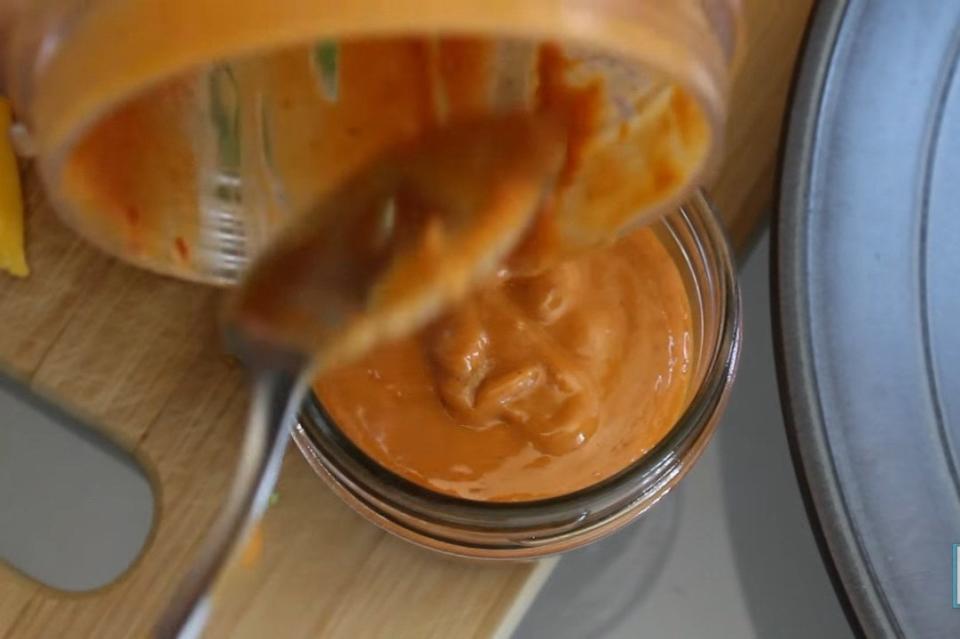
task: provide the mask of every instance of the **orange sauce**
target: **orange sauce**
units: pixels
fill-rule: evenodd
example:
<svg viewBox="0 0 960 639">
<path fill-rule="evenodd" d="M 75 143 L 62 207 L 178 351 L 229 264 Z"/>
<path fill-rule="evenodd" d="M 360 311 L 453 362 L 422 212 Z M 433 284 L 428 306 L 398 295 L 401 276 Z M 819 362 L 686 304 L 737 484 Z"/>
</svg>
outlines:
<svg viewBox="0 0 960 639">
<path fill-rule="evenodd" d="M 497 501 L 531 500 L 565 494 L 604 480 L 640 458 L 667 434 L 686 406 L 691 370 L 691 310 L 678 266 L 652 230 L 642 228 L 615 244 L 531 276 L 506 276 L 476 293 L 419 333 L 379 347 L 355 363 L 332 371 L 315 382 L 316 393 L 337 426 L 370 457 L 400 476 L 432 490 L 469 499 Z"/>
<path fill-rule="evenodd" d="M 667 434 L 686 406 L 690 372 L 691 317 L 688 296 L 676 264 L 652 230 L 639 230 L 613 245 L 555 264 L 568 253 L 555 200 L 544 207 L 533 226 L 505 264 L 498 281 L 491 283 L 417 334 L 378 347 L 357 362 L 329 372 L 316 381 L 315 390 L 336 425 L 367 454 L 394 473 L 431 490 L 477 501 L 524 501 L 567 494 L 606 479 L 639 459 Z M 571 64 L 558 46 L 544 45 L 538 54 L 536 108 L 545 117 L 560 121 L 566 133 L 566 160 L 558 180 L 558 198 L 575 185 L 584 163 L 616 161 L 590 147 L 599 132 L 606 95 L 600 79 L 574 85 L 566 78 Z M 632 195 L 639 205 L 652 191 L 670 189 L 675 169 L 669 161 L 654 165 Z M 624 170 L 612 164 L 609 171 L 593 169 L 596 182 L 583 188 L 608 188 L 606 172 L 625 180 Z M 586 220 L 601 216 L 586 198 L 575 215 Z M 629 130 L 617 132 L 623 143 L 638 143 Z M 639 139 L 655 148 L 658 137 Z M 684 101 L 672 110 L 682 113 Z"/>
</svg>

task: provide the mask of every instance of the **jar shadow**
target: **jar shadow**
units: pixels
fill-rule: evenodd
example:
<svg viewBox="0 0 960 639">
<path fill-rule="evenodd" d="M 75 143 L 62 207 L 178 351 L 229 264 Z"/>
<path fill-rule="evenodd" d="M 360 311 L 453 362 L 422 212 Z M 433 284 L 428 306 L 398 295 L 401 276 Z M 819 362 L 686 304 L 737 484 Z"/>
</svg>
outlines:
<svg viewBox="0 0 960 639">
<path fill-rule="evenodd" d="M 659 581 L 677 539 L 683 505 L 683 489 L 682 485 L 666 497 L 646 515 L 608 538 L 564 555 L 538 597 L 538 601 L 553 602 L 558 605 L 537 605 L 529 611 L 513 636 L 525 639 L 544 639 L 556 637 L 605 637 L 623 625 L 625 621 L 648 596 Z M 596 588 L 596 584 L 616 584 L 617 588 Z"/>
</svg>

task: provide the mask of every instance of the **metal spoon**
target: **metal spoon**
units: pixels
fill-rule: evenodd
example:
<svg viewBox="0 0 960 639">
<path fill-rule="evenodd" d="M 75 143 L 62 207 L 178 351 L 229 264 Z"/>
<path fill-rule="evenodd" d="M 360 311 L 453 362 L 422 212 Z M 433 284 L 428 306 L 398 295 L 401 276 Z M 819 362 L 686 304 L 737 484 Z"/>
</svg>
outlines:
<svg viewBox="0 0 960 639">
<path fill-rule="evenodd" d="M 228 343 L 253 376 L 253 393 L 244 444 L 232 489 L 192 568 L 157 626 L 155 635 L 162 639 L 199 637 L 209 612 L 209 591 L 228 560 L 263 513 L 277 479 L 291 429 L 314 374 L 356 356 L 378 342 L 413 330 L 433 317 L 444 305 L 463 294 L 474 281 L 489 274 L 519 239 L 550 192 L 563 159 L 564 140 L 556 129 L 532 117 L 514 115 L 441 128 L 410 146 L 385 155 L 335 191 L 282 235 L 278 242 L 257 261 L 227 307 Z"/>
<path fill-rule="evenodd" d="M 238 331 L 233 331 L 229 339 L 232 349 L 253 374 L 252 395 L 245 438 L 233 484 L 222 510 L 208 534 L 192 569 L 178 588 L 155 631 L 155 636 L 162 639 L 173 638 L 187 639 L 200 636 L 210 612 L 209 592 L 222 569 L 262 515 L 278 477 L 282 461 L 289 439 L 288 433 L 308 387 L 309 378 L 303 374 L 308 368 L 309 358 L 301 353 L 279 349 L 268 343 L 258 343 Z"/>
</svg>

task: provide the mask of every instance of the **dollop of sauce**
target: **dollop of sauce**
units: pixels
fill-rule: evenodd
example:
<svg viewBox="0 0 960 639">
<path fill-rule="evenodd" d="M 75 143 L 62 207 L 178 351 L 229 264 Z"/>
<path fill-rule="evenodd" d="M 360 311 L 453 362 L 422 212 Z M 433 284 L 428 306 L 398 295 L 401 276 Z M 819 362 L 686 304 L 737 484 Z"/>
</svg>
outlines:
<svg viewBox="0 0 960 639">
<path fill-rule="evenodd" d="M 316 381 L 314 390 L 337 426 L 368 455 L 393 472 L 431 490 L 460 497 L 488 501 L 524 501 L 566 494 L 606 479 L 642 457 L 668 433 L 686 406 L 692 366 L 692 325 L 690 301 L 678 266 L 654 231 L 641 228 L 616 243 L 530 276 L 507 272 L 416 334 L 382 345 L 351 365 L 333 370 Z"/>
</svg>

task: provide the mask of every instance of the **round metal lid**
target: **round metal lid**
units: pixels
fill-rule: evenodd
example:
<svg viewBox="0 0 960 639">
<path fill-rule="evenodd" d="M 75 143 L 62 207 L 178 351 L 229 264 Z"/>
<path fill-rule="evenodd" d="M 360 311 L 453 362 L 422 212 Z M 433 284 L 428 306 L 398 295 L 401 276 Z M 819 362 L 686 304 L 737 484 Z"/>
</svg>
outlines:
<svg viewBox="0 0 960 639">
<path fill-rule="evenodd" d="M 960 1 L 848 0 L 821 3 L 808 37 L 807 52 L 797 86 L 784 166 L 773 275 L 782 397 L 798 463 L 827 546 L 852 607 L 868 637 L 960 637 L 960 616 L 953 584 L 953 544 L 960 543 L 960 185 Z"/>
</svg>

